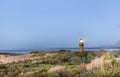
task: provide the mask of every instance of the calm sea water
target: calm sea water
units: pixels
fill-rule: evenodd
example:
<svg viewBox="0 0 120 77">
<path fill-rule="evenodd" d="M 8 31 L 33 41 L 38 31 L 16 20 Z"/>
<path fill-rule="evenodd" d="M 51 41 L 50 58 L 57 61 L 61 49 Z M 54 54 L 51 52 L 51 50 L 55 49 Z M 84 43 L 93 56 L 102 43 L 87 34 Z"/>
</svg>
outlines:
<svg viewBox="0 0 120 77">
<path fill-rule="evenodd" d="M 79 51 L 79 48 L 54 48 L 52 49 L 37 50 L 0 50 L 0 53 L 13 53 L 20 54 L 24 54 L 34 51 L 52 51 L 65 50 L 75 51 Z M 85 51 L 98 51 L 102 50 L 115 51 L 120 51 L 120 48 L 85 48 Z"/>
</svg>

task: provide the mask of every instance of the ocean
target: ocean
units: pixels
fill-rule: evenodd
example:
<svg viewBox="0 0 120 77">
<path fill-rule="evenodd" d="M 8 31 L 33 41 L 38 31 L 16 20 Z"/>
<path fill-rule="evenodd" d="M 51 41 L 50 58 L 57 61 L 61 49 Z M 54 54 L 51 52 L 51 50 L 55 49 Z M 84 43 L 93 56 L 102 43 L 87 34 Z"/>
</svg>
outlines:
<svg viewBox="0 0 120 77">
<path fill-rule="evenodd" d="M 42 49 L 36 50 L 0 50 L 0 53 L 10 53 L 23 54 L 29 53 L 33 51 L 33 52 L 36 51 L 53 51 L 66 50 L 75 51 L 79 51 L 79 48 L 50 48 L 52 49 L 48 49 L 40 50 Z M 85 51 L 98 51 L 102 50 L 113 51 L 120 51 L 120 48 L 85 48 Z"/>
</svg>

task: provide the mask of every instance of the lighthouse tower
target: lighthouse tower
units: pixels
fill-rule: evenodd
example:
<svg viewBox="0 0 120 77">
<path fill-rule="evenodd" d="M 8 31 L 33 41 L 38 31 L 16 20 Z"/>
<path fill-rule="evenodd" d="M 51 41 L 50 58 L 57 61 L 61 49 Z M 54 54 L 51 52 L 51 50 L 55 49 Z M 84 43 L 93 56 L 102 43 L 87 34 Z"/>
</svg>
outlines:
<svg viewBox="0 0 120 77">
<path fill-rule="evenodd" d="M 79 50 L 80 52 L 84 52 L 84 40 L 81 38 L 79 42 Z"/>
</svg>

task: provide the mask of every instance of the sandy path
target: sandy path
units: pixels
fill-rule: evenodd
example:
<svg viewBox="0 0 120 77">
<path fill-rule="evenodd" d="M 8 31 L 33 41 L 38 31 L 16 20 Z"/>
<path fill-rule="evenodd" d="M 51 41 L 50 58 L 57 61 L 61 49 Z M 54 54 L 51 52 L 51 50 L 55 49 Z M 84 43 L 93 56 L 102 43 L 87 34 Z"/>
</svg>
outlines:
<svg viewBox="0 0 120 77">
<path fill-rule="evenodd" d="M 23 55 L 19 55 L 15 56 L 4 55 L 0 55 L 0 63 L 3 64 L 9 63 L 22 61 L 27 60 L 33 60 L 32 54 L 27 54 Z"/>
</svg>

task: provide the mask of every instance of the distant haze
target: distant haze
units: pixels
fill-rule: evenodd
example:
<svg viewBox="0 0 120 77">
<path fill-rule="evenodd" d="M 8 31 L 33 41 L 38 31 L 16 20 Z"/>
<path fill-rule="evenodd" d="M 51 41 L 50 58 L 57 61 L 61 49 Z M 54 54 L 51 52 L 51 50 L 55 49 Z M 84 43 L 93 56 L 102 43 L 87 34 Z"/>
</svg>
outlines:
<svg viewBox="0 0 120 77">
<path fill-rule="evenodd" d="M 119 46 L 120 46 L 120 40 L 118 41 L 117 41 L 116 45 Z"/>
<path fill-rule="evenodd" d="M 94 47 L 108 45 L 116 46 L 120 46 L 120 17 L 120 0 L 0 0 L 0 50 L 19 49 L 36 49 L 53 48 L 78 47 L 78 44 L 81 37 L 83 37 L 85 41 L 85 46 L 88 47 Z"/>
</svg>

